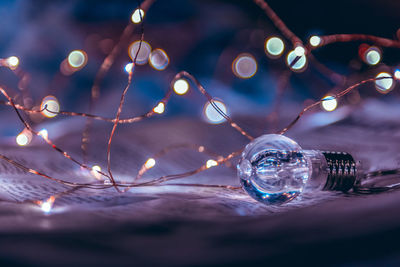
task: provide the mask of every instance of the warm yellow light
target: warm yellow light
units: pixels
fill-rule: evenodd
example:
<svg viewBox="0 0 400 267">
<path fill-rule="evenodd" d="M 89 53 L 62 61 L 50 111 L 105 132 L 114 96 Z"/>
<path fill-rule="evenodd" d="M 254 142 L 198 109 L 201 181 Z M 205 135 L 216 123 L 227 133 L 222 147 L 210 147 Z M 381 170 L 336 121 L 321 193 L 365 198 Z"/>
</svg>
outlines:
<svg viewBox="0 0 400 267">
<path fill-rule="evenodd" d="M 392 76 L 389 73 L 385 72 L 381 72 L 375 77 L 377 78 L 381 78 L 386 77 L 388 78 L 384 79 L 375 80 L 375 86 L 378 91 L 379 92 L 385 94 L 389 92 L 393 89 L 394 84 Z"/>
<path fill-rule="evenodd" d="M 169 63 L 169 58 L 165 51 L 161 49 L 155 49 L 150 53 L 149 58 L 149 62 L 151 66 L 155 69 L 160 71 L 166 69 Z"/>
<path fill-rule="evenodd" d="M 252 55 L 248 54 L 241 54 L 233 61 L 232 66 L 232 70 L 234 74 L 238 77 L 243 79 L 247 79 L 253 77 L 255 74 L 257 70 L 257 63 L 255 59 Z"/>
<path fill-rule="evenodd" d="M 149 158 L 145 163 L 145 168 L 148 169 L 149 169 L 155 166 L 156 162 L 154 158 Z"/>
<path fill-rule="evenodd" d="M 322 107 L 324 110 L 329 112 L 334 111 L 337 107 L 337 100 L 332 96 L 327 96 L 322 99 L 325 100 L 321 103 Z"/>
<path fill-rule="evenodd" d="M 60 110 L 60 106 L 57 99 L 53 96 L 46 96 L 42 101 L 41 105 L 42 115 L 46 116 L 44 117 L 52 118 L 58 115 L 58 113 Z"/>
<path fill-rule="evenodd" d="M 277 37 L 270 37 L 265 43 L 265 51 L 267 55 L 268 56 L 274 58 L 279 57 L 283 52 L 285 47 L 284 43 L 281 38 Z"/>
<path fill-rule="evenodd" d="M 96 179 L 100 179 L 101 177 L 101 167 L 97 165 L 96 165 L 92 167 L 91 172 L 91 173 Z"/>
<path fill-rule="evenodd" d="M 175 93 L 179 95 L 183 95 L 187 93 L 189 89 L 189 83 L 184 79 L 179 79 L 175 81 L 173 87 Z"/>
<path fill-rule="evenodd" d="M 9 68 L 14 70 L 15 69 L 18 67 L 19 63 L 19 58 L 15 56 L 11 56 L 6 59 L 6 63 Z"/>
<path fill-rule="evenodd" d="M 293 71 L 297 71 L 299 72 L 304 70 L 307 62 L 306 56 L 304 54 L 301 56 L 296 55 L 296 53 L 293 49 L 287 56 L 287 64 Z M 301 57 L 294 63 L 291 67 L 292 62 L 298 57 Z"/>
<path fill-rule="evenodd" d="M 151 48 L 150 44 L 145 41 L 141 41 L 139 40 L 134 42 L 130 45 L 128 50 L 130 58 L 132 59 L 132 62 L 134 62 L 136 56 L 136 64 L 141 65 L 143 65 L 147 63 L 149 59 L 149 56 L 151 52 Z"/>
<path fill-rule="evenodd" d="M 314 47 L 316 47 L 320 45 L 321 43 L 321 38 L 319 36 L 313 35 L 315 36 L 311 36 L 309 40 L 310 45 Z"/>
<path fill-rule="evenodd" d="M 219 124 L 225 121 L 225 118 L 208 102 L 207 102 L 204 107 L 204 114 L 208 122 L 214 124 Z M 224 103 L 220 101 L 216 100 L 214 100 L 214 104 L 224 113 L 226 114 L 227 113 L 227 109 Z"/>
<path fill-rule="evenodd" d="M 67 60 L 69 65 L 74 68 L 82 68 L 87 62 L 87 56 L 85 52 L 81 50 L 75 50 L 69 53 Z"/>
<path fill-rule="evenodd" d="M 141 22 L 145 15 L 145 14 L 144 10 L 137 8 L 139 9 L 137 9 L 132 13 L 131 20 L 133 23 L 137 24 Z"/>
<path fill-rule="evenodd" d="M 210 168 L 218 165 L 218 162 L 214 160 L 210 159 L 206 162 L 206 168 Z"/>
<path fill-rule="evenodd" d="M 156 113 L 161 114 L 165 111 L 165 104 L 162 102 L 161 102 L 152 110 Z"/>
</svg>

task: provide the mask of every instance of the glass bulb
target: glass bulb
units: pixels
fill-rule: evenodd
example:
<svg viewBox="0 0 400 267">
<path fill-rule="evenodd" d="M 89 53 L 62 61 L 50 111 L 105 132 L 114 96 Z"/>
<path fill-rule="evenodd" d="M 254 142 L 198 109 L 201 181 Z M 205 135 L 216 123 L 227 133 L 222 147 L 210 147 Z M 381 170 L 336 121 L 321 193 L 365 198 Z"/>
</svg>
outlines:
<svg viewBox="0 0 400 267">
<path fill-rule="evenodd" d="M 339 152 L 324 152 L 313 150 L 303 150 L 296 142 L 285 136 L 276 134 L 266 134 L 255 139 L 247 145 L 242 154 L 242 157 L 237 167 L 237 173 L 243 188 L 249 195 L 258 201 L 270 205 L 278 205 L 291 201 L 304 191 L 319 190 L 334 190 L 347 191 L 352 188 L 356 180 L 356 165 L 351 155 Z"/>
</svg>

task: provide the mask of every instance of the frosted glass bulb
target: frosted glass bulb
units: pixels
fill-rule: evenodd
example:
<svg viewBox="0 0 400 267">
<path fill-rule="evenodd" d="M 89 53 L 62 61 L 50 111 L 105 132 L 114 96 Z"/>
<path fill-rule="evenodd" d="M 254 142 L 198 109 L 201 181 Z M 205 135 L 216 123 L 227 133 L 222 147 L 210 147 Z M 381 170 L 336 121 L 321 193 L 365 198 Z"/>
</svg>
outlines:
<svg viewBox="0 0 400 267">
<path fill-rule="evenodd" d="M 276 134 L 267 134 L 257 138 L 247 145 L 242 154 L 242 157 L 237 167 L 237 172 L 243 188 L 251 197 L 265 204 L 270 204 L 274 205 L 281 204 L 291 201 L 301 193 L 308 190 L 334 190 L 347 191 L 352 188 L 356 180 L 356 165 L 351 155 L 339 152 L 324 152 L 313 150 L 303 150 L 296 142 L 285 136 Z"/>
</svg>

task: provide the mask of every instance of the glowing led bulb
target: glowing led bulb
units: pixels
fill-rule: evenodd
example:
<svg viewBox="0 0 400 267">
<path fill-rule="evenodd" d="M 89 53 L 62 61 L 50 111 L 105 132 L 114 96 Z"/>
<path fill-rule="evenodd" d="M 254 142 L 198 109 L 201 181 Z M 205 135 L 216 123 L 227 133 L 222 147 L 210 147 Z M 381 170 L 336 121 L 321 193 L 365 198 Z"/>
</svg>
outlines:
<svg viewBox="0 0 400 267">
<path fill-rule="evenodd" d="M 379 63 L 381 59 L 381 52 L 379 48 L 375 47 L 372 47 L 368 48 L 364 55 L 365 55 L 365 62 L 370 65 L 375 65 Z"/>
<path fill-rule="evenodd" d="M 32 135 L 31 132 L 25 129 L 16 137 L 16 143 L 20 146 L 24 146 L 29 145 L 32 139 Z"/>
<path fill-rule="evenodd" d="M 392 74 L 390 74 L 386 72 L 380 72 L 376 77 L 376 78 L 380 78 L 382 79 L 375 80 L 375 86 L 378 91 L 379 92 L 385 94 L 389 92 L 393 89 L 394 85 L 393 79 L 391 75 Z M 385 77 L 387 78 L 384 78 Z"/>
<path fill-rule="evenodd" d="M 165 51 L 161 49 L 155 49 L 150 53 L 149 58 L 149 62 L 151 66 L 155 69 L 160 71 L 166 69 L 169 63 L 169 58 Z"/>
<path fill-rule="evenodd" d="M 13 70 L 17 68 L 19 64 L 19 58 L 15 56 L 11 56 L 6 59 L 6 63 L 9 68 Z"/>
<path fill-rule="evenodd" d="M 296 51 L 294 50 L 290 52 L 289 53 L 287 56 L 287 65 L 294 71 L 303 71 L 305 68 L 307 61 L 306 57 L 304 53 L 302 55 L 298 55 L 301 51 L 302 49 L 298 49 L 296 55 Z M 294 64 L 294 61 L 298 56 L 299 58 Z M 304 49 L 303 47 L 303 51 Z"/>
<path fill-rule="evenodd" d="M 327 96 L 322 99 L 324 101 L 321 104 L 324 110 L 329 111 L 334 111 L 337 107 L 337 100 L 332 96 Z"/>
<path fill-rule="evenodd" d="M 234 74 L 238 77 L 243 79 L 247 79 L 253 77 L 257 71 L 257 63 L 255 59 L 252 55 L 248 54 L 241 54 L 233 61 L 232 66 L 232 70 Z"/>
<path fill-rule="evenodd" d="M 305 55 L 305 51 L 304 47 L 300 46 L 297 46 L 294 50 L 294 52 L 296 56 L 300 56 L 300 57 L 304 55 Z"/>
<path fill-rule="evenodd" d="M 150 44 L 144 41 L 139 40 L 132 43 L 129 47 L 128 52 L 129 50 L 129 55 L 132 60 L 132 62 L 134 62 L 136 57 L 136 64 L 141 65 L 143 65 L 147 63 L 149 59 L 149 56 L 151 52 L 151 48 Z"/>
<path fill-rule="evenodd" d="M 224 122 L 225 122 L 225 118 L 208 102 L 207 102 L 204 107 L 204 114 L 208 122 L 214 124 L 218 124 Z M 214 100 L 214 104 L 224 113 L 225 113 L 226 115 L 227 111 L 225 104 L 223 102 L 216 100 Z"/>
<path fill-rule="evenodd" d="M 207 169 L 218 165 L 218 162 L 214 160 L 210 159 L 206 162 L 206 167 Z"/>
<path fill-rule="evenodd" d="M 43 212 L 46 213 L 50 213 L 52 209 L 55 199 L 54 195 L 53 197 L 52 195 L 50 198 L 42 202 L 41 202 L 40 206 Z"/>
<path fill-rule="evenodd" d="M 356 180 L 356 165 L 351 155 L 346 153 L 326 152 L 311 150 L 302 150 L 300 146 L 294 141 L 282 135 L 272 134 L 267 134 L 257 138 L 247 145 L 243 153 L 240 161 L 237 167 L 237 173 L 243 188 L 251 197 L 265 204 L 277 205 L 291 201 L 304 191 L 319 190 L 332 190 L 347 191 L 352 188 Z"/>
<path fill-rule="evenodd" d="M 73 68 L 82 68 L 87 62 L 87 56 L 85 52 L 80 50 L 75 50 L 69 53 L 67 60 L 68 60 L 68 64 Z"/>
<path fill-rule="evenodd" d="M 40 136 L 44 138 L 44 139 L 48 139 L 48 131 L 45 129 L 43 129 L 39 131 L 38 134 Z"/>
<path fill-rule="evenodd" d="M 309 40 L 310 45 L 314 47 L 316 47 L 320 45 L 321 43 L 321 38 L 319 36 L 313 35 L 315 36 L 311 36 Z"/>
<path fill-rule="evenodd" d="M 133 12 L 131 17 L 131 21 L 136 24 L 140 23 L 144 17 L 145 13 L 144 10 L 137 8 L 139 9 L 137 9 Z"/>
<path fill-rule="evenodd" d="M 134 64 L 133 63 L 130 63 L 126 64 L 125 68 L 124 68 L 127 73 L 128 73 L 132 72 L 134 68 Z"/>
<path fill-rule="evenodd" d="M 179 79 L 175 81 L 173 87 L 175 93 L 179 95 L 183 95 L 187 93 L 189 89 L 189 83 L 184 79 Z"/>
<path fill-rule="evenodd" d="M 396 69 L 394 72 L 394 77 L 398 80 L 400 80 L 400 69 Z"/>
<path fill-rule="evenodd" d="M 101 177 L 101 167 L 97 165 L 96 165 L 92 167 L 91 172 L 91 173 L 96 179 L 100 179 Z"/>
<path fill-rule="evenodd" d="M 161 114 L 165 111 L 165 104 L 162 102 L 161 102 L 152 110 L 156 113 Z"/>
<path fill-rule="evenodd" d="M 270 37 L 265 43 L 265 51 L 267 55 L 268 56 L 272 58 L 276 58 L 280 56 L 283 52 L 285 47 L 284 43 L 281 38 L 277 37 Z"/>
<path fill-rule="evenodd" d="M 60 110 L 60 106 L 58 100 L 53 96 L 47 96 L 42 100 L 41 107 L 42 113 L 45 117 L 52 118 L 58 115 L 58 113 Z"/>
<path fill-rule="evenodd" d="M 156 162 L 154 158 L 149 158 L 145 163 L 145 165 L 144 165 L 146 169 L 149 169 L 155 166 Z"/>
</svg>

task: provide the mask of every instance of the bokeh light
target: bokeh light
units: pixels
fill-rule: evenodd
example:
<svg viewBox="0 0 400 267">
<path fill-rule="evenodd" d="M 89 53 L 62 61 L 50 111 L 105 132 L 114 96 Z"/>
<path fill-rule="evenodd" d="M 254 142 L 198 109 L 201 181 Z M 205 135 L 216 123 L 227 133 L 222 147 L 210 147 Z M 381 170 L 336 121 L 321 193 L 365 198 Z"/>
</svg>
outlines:
<svg viewBox="0 0 400 267">
<path fill-rule="evenodd" d="M 241 54 L 233 61 L 232 65 L 232 69 L 234 74 L 238 77 L 243 79 L 247 79 L 252 77 L 257 71 L 257 63 L 255 59 L 252 55 L 248 54 Z"/>
<path fill-rule="evenodd" d="M 25 146 L 29 145 L 32 139 L 32 133 L 29 131 L 25 129 L 21 132 L 21 133 L 17 135 L 16 140 L 17 145 L 21 146 Z"/>
<path fill-rule="evenodd" d="M 151 66 L 155 69 L 160 71 L 166 69 L 169 63 L 169 58 L 165 51 L 161 49 L 155 49 L 150 53 L 149 57 L 149 61 Z"/>
<path fill-rule="evenodd" d="M 149 59 L 149 56 L 151 52 L 151 46 L 146 41 L 142 41 L 142 42 L 140 40 L 133 42 L 129 47 L 129 55 L 133 62 L 136 60 L 134 60 L 137 53 L 136 64 L 141 65 L 143 65 L 147 63 Z M 139 49 L 140 46 L 140 51 Z"/>
<path fill-rule="evenodd" d="M 315 36 L 311 36 L 309 40 L 310 45 L 314 47 L 316 47 L 320 45 L 321 43 L 321 38 L 319 36 L 313 35 Z"/>
<path fill-rule="evenodd" d="M 50 198 L 42 202 L 40 206 L 42 211 L 45 213 L 50 213 L 52 209 L 55 199 L 54 195 L 53 197 L 52 195 Z"/>
<path fill-rule="evenodd" d="M 134 65 L 131 61 L 131 63 L 127 63 L 125 66 L 125 68 L 124 68 L 127 73 L 129 73 L 133 71 L 134 69 Z"/>
<path fill-rule="evenodd" d="M 189 89 L 189 83 L 184 79 L 179 79 L 175 81 L 173 87 L 174 92 L 179 95 L 183 95 L 187 93 Z"/>
<path fill-rule="evenodd" d="M 19 64 L 19 58 L 15 56 L 11 56 L 6 59 L 6 63 L 9 68 L 13 70 L 17 68 Z"/>
<path fill-rule="evenodd" d="M 381 72 L 375 77 L 377 78 L 388 77 L 387 79 L 383 79 L 375 80 L 375 86 L 378 91 L 379 92 L 385 94 L 389 92 L 393 89 L 394 83 L 391 74 L 390 74 L 386 72 Z"/>
<path fill-rule="evenodd" d="M 212 106 L 210 102 L 207 102 L 204 107 L 204 113 L 205 117 L 209 123 L 216 124 L 221 124 L 219 123 L 225 122 L 225 118 Z M 214 100 L 214 104 L 224 113 L 227 114 L 227 109 L 224 103 L 218 100 Z"/>
<path fill-rule="evenodd" d="M 132 13 L 131 20 L 132 22 L 136 24 L 140 23 L 144 17 L 145 15 L 145 14 L 144 10 L 143 10 L 139 8 L 138 8 Z"/>
<path fill-rule="evenodd" d="M 381 59 L 381 52 L 379 48 L 375 47 L 369 47 L 371 48 L 367 49 L 364 55 L 365 58 L 365 62 L 370 65 L 375 65 L 379 63 Z"/>
<path fill-rule="evenodd" d="M 149 158 L 145 163 L 145 168 L 148 169 L 149 169 L 155 166 L 156 162 L 154 158 Z"/>
<path fill-rule="evenodd" d="M 330 112 L 335 110 L 337 107 L 337 101 L 333 96 L 327 95 L 329 96 L 325 96 L 322 100 L 324 100 L 321 104 L 322 108 L 326 111 Z"/>
<path fill-rule="evenodd" d="M 39 131 L 38 134 L 38 135 L 42 137 L 46 140 L 48 139 L 48 131 L 45 129 L 43 129 Z"/>
<path fill-rule="evenodd" d="M 286 59 L 287 64 L 292 70 L 296 72 L 300 72 L 304 70 L 306 66 L 307 62 L 306 56 L 304 54 L 292 65 L 294 66 L 291 66 L 292 62 L 298 57 L 293 49 L 287 56 L 287 61 Z"/>
<path fill-rule="evenodd" d="M 101 167 L 97 165 L 93 166 L 91 170 L 91 174 L 97 179 L 101 179 Z"/>
<path fill-rule="evenodd" d="M 297 46 L 294 50 L 295 55 L 297 56 L 301 56 L 305 55 L 305 48 L 302 46 Z"/>
<path fill-rule="evenodd" d="M 281 38 L 277 37 L 272 37 L 268 39 L 267 39 L 265 43 L 265 49 L 266 55 L 272 58 L 276 58 L 280 56 L 283 52 L 285 47 L 284 43 Z"/>
<path fill-rule="evenodd" d="M 73 67 L 74 68 L 81 68 L 85 66 L 87 62 L 87 56 L 85 52 L 81 50 L 75 50 L 71 52 L 70 52 L 67 59 L 68 61 L 69 66 Z"/>
<path fill-rule="evenodd" d="M 45 117 L 52 118 L 58 115 L 58 113 L 60 110 L 60 106 L 58 100 L 53 96 L 47 96 L 42 100 L 41 107 L 42 113 Z"/>
<path fill-rule="evenodd" d="M 209 159 L 206 163 L 206 167 L 207 169 L 218 165 L 218 162 L 212 159 Z"/>
<path fill-rule="evenodd" d="M 400 69 L 396 69 L 394 72 L 394 78 L 400 80 Z"/>
<path fill-rule="evenodd" d="M 165 104 L 162 102 L 161 102 L 152 110 L 156 113 L 161 114 L 165 111 Z"/>
</svg>

